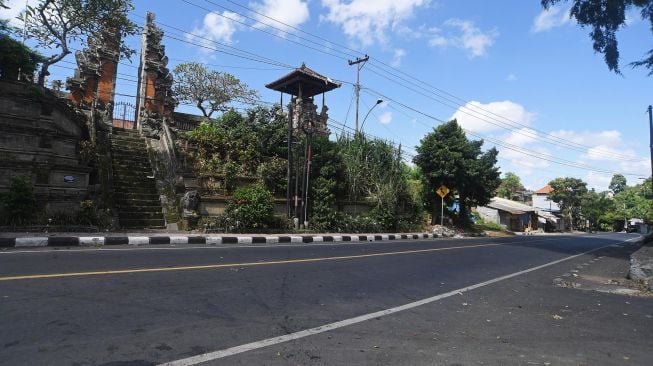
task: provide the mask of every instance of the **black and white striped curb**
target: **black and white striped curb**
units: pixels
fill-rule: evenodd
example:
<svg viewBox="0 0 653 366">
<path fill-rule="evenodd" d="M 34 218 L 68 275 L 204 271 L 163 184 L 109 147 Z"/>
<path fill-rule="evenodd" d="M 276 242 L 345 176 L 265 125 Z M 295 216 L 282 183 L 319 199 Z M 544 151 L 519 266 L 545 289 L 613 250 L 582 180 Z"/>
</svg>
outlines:
<svg viewBox="0 0 653 366">
<path fill-rule="evenodd" d="M 437 234 L 377 234 L 373 235 L 343 235 L 295 236 L 105 236 L 37 237 L 7 238 L 0 238 L 0 248 L 29 247 L 48 247 L 88 246 L 121 245 L 145 245 L 170 244 L 174 245 L 195 244 L 220 245 L 225 244 L 263 244 L 341 242 L 362 242 L 392 240 L 409 240 L 437 238 Z"/>
</svg>

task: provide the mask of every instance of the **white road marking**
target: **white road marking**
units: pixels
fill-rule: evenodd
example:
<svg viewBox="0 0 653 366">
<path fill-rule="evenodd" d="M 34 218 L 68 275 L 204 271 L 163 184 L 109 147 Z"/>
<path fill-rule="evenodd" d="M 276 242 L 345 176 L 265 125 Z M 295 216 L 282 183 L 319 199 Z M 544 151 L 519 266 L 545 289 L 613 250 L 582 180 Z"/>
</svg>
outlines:
<svg viewBox="0 0 653 366">
<path fill-rule="evenodd" d="M 411 309 L 428 304 L 453 296 L 525 274 L 570 260 L 612 246 L 608 245 L 602 247 L 564 258 L 541 265 L 499 277 L 462 288 L 392 308 L 363 315 L 285 335 L 266 339 L 225 349 L 198 355 L 162 364 L 159 366 L 191 366 L 270 346 L 322 333 L 388 315 Z M 626 241 L 629 242 L 640 238 L 634 238 Z"/>
</svg>

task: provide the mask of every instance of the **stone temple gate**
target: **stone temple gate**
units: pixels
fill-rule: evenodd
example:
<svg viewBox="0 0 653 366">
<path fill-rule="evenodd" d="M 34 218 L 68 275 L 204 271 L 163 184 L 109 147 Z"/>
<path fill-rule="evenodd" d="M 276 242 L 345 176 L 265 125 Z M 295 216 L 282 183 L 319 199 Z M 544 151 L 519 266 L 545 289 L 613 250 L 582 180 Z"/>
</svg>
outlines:
<svg viewBox="0 0 653 366">
<path fill-rule="evenodd" d="M 214 187 L 205 188 L 201 179 L 195 176 L 178 153 L 179 133 L 194 129 L 203 119 L 197 116 L 174 112 L 177 103 L 172 93 L 173 77 L 168 67 L 168 61 L 162 41 L 164 32 L 154 24 L 154 14 L 148 12 L 142 33 L 138 77 L 133 104 L 122 99 L 116 104 L 116 83 L 120 52 L 120 40 L 115 38 L 115 32 L 106 31 L 96 38 L 89 40 L 87 48 L 76 53 L 77 68 L 73 77 L 68 78 L 66 85 L 70 93 L 69 99 L 76 109 L 87 116 L 89 138 L 97 148 L 97 161 L 89 184 L 99 186 L 93 191 L 100 192 L 104 207 L 113 207 L 118 228 L 174 228 L 173 222 L 183 222 L 184 213 L 191 212 L 195 215 L 214 215 L 224 212 L 228 193 L 214 194 Z M 277 199 L 276 211 L 306 221 L 308 209 L 309 174 L 311 169 L 311 136 L 329 136 L 327 109 L 323 95 L 341 85 L 303 65 L 266 87 L 292 96 L 289 105 L 288 147 L 289 151 L 288 166 L 288 188 L 286 199 Z M 292 150 L 293 139 L 307 143 L 305 157 L 293 157 Z M 201 203 L 194 202 L 190 207 L 177 208 L 180 196 L 190 194 L 201 199 Z M 315 99 L 322 95 L 322 107 L 319 113 Z M 253 177 L 238 177 L 245 184 L 250 184 Z M 295 165 L 301 161 L 303 166 Z"/>
</svg>

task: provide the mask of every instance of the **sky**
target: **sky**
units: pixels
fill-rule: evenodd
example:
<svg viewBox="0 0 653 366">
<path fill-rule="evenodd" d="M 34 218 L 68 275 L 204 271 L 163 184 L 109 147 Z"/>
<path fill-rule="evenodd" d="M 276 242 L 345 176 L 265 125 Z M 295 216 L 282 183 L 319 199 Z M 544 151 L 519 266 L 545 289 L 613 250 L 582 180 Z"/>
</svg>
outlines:
<svg viewBox="0 0 653 366">
<path fill-rule="evenodd" d="M 625 174 L 630 186 L 651 175 L 647 106 L 653 103 L 650 78 L 645 68 L 632 69 L 627 63 L 641 59 L 652 45 L 650 27 L 635 10 L 628 13 L 627 26 L 618 33 L 623 75 L 610 73 L 601 56 L 593 51 L 588 28 L 583 29 L 570 18 L 568 2 L 544 12 L 538 0 L 464 0 L 262 0 L 240 1 L 216 0 L 134 0 L 135 7 L 129 17 L 142 27 L 147 11 L 155 13 L 155 22 L 165 33 L 164 42 L 171 70 L 176 64 L 191 61 L 207 64 L 209 68 L 233 74 L 260 94 L 261 101 L 278 104 L 280 95 L 264 86 L 303 64 L 343 85 L 325 95 L 333 135 L 353 131 L 355 117 L 354 86 L 357 68 L 347 62 L 369 54 L 370 60 L 361 69 L 360 121 L 380 98 L 383 102 L 370 111 L 363 128 L 367 134 L 401 144 L 405 160 L 410 162 L 421 139 L 441 123 L 456 118 L 471 139 L 484 139 L 484 148 L 498 148 L 500 172 L 516 172 L 526 188 L 537 190 L 556 177 L 579 177 L 599 191 L 606 190 L 614 173 Z M 118 98 L 131 102 L 136 91 L 137 55 L 119 64 Z M 73 76 L 73 55 L 51 69 L 50 81 Z M 25 0 L 8 0 L 9 10 L 0 11 L 0 17 L 9 18 L 25 5 Z M 140 35 L 125 40 L 139 52 Z M 193 107 L 179 106 L 178 111 L 200 114 Z"/>
</svg>

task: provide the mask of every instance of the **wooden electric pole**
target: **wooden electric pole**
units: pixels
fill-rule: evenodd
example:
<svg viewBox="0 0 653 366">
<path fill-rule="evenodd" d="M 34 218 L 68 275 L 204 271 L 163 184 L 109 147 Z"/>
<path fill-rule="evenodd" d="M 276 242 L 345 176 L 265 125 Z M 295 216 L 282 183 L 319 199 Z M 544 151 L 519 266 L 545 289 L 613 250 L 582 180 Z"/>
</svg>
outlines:
<svg viewBox="0 0 653 366">
<path fill-rule="evenodd" d="M 651 177 L 652 181 L 652 191 L 653 189 L 653 106 L 649 105 L 648 107 L 649 121 L 650 142 L 651 165 L 651 169 L 652 175 Z"/>
<path fill-rule="evenodd" d="M 355 132 L 357 135 L 359 128 L 359 106 L 360 84 L 360 71 L 364 65 L 369 59 L 369 55 L 366 55 L 362 58 L 357 57 L 354 61 L 349 60 L 348 62 L 350 66 L 353 65 L 357 65 L 357 77 L 355 86 L 356 98 L 356 103 L 355 126 Z"/>
</svg>

